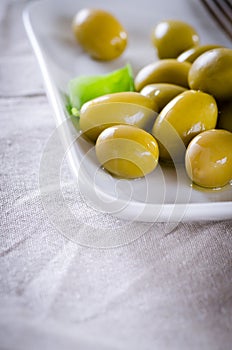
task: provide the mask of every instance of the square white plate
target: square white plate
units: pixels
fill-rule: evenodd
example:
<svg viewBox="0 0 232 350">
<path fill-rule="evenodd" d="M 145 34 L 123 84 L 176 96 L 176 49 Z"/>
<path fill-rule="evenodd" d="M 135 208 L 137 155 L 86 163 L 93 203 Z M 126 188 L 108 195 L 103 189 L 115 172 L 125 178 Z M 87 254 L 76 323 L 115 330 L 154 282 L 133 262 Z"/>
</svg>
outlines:
<svg viewBox="0 0 232 350">
<path fill-rule="evenodd" d="M 204 191 L 191 186 L 183 168 L 176 169 L 158 167 L 155 171 L 144 178 L 130 181 L 114 178 L 99 167 L 92 144 L 80 138 L 78 130 L 74 129 L 66 110 L 66 98 L 68 81 L 78 75 L 106 73 L 121 67 L 130 61 L 135 75 L 143 66 L 157 59 L 154 49 L 151 44 L 150 38 L 151 30 L 157 22 L 163 19 L 177 19 L 186 21 L 195 27 L 200 36 L 202 44 L 215 43 L 231 47 L 231 43 L 206 11 L 199 0 L 145 0 L 141 1 L 127 0 L 108 1 L 104 0 L 50 0 L 31 2 L 25 9 L 23 18 L 26 30 L 39 63 L 43 76 L 48 97 L 54 110 L 55 121 L 65 146 L 70 148 L 68 153 L 70 164 L 82 193 L 92 206 L 98 210 L 110 213 L 121 218 L 152 222 L 216 220 L 232 218 L 232 186 L 228 185 L 224 189 Z M 73 17 L 77 11 L 85 7 L 91 7 L 104 9 L 113 13 L 127 29 L 129 37 L 129 43 L 127 49 L 119 59 L 106 63 L 94 61 L 77 46 L 71 28 L 71 24 Z M 79 139 L 73 142 L 75 137 Z"/>
</svg>

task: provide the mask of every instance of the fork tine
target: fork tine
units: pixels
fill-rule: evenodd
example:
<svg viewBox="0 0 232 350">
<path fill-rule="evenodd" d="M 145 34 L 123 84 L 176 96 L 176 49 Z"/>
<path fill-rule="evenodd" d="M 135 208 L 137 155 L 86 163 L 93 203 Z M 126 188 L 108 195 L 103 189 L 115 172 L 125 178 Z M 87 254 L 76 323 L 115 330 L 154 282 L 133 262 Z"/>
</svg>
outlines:
<svg viewBox="0 0 232 350">
<path fill-rule="evenodd" d="M 217 21 L 218 23 L 228 36 L 232 39 L 232 3 L 228 0 L 201 0 L 202 2 L 211 14 Z"/>
<path fill-rule="evenodd" d="M 231 27 L 232 25 L 232 4 L 228 3 L 230 2 L 226 0 L 222 1 L 224 0 L 215 0 L 216 3 L 217 1 L 218 6 L 224 14 L 231 22 Z"/>
</svg>

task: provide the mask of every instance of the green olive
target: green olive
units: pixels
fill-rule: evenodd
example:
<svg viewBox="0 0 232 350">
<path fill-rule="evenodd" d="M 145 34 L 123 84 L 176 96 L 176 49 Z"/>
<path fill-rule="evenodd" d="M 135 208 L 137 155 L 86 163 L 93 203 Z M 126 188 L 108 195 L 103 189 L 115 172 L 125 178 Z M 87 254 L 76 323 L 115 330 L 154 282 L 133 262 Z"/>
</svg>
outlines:
<svg viewBox="0 0 232 350">
<path fill-rule="evenodd" d="M 182 93 L 177 96 L 167 104 L 158 116 L 154 123 L 152 133 L 159 143 L 160 155 L 160 159 L 164 161 L 180 162 L 184 160 L 184 156 L 186 147 L 193 137 L 205 130 L 215 128 L 217 120 L 217 113 L 218 115 L 217 105 L 214 98 L 211 95 L 198 91 L 189 90 Z"/>
<path fill-rule="evenodd" d="M 152 40 L 153 44 L 156 48 L 158 57 L 162 59 L 165 58 L 175 58 L 179 56 L 183 52 L 190 48 L 199 44 L 199 37 L 196 31 L 193 27 L 186 23 L 181 21 L 173 20 L 166 20 L 158 23 L 154 29 L 152 33 Z"/>
<path fill-rule="evenodd" d="M 232 132 L 232 101 L 230 101 L 220 104 L 219 109 L 219 113 L 218 117 L 217 128 L 222 129 L 228 130 L 228 131 Z"/>
<path fill-rule="evenodd" d="M 78 42 L 89 55 L 96 59 L 101 60 L 110 60 L 114 59 L 118 57 L 122 54 L 125 49 L 127 45 L 127 34 L 125 30 L 118 20 L 110 13 L 106 11 L 98 9 L 94 9 L 84 8 L 78 12 L 74 18 L 72 27 L 75 36 Z"/>
<path fill-rule="evenodd" d="M 164 59 L 152 63 L 144 67 L 140 70 L 135 78 L 135 87 L 138 92 L 144 87 L 149 84 L 158 83 L 167 83 L 179 85 L 188 88 L 188 75 L 191 64 L 187 62 L 179 62 L 175 59 Z"/>
<path fill-rule="evenodd" d="M 80 110 L 80 128 L 85 135 L 86 136 L 93 141 L 95 141 L 101 132 L 108 127 L 118 124 L 126 124 L 133 125 L 146 130 L 150 130 L 157 115 L 157 105 L 151 98 L 144 96 L 136 92 L 123 92 L 119 93 L 115 93 L 102 96 L 85 103 Z"/>
<path fill-rule="evenodd" d="M 216 99 L 221 100 L 228 100 L 232 98 L 232 49 L 222 48 L 213 49 L 204 53 L 197 58 L 193 63 L 189 71 L 188 81 L 191 89 L 200 90 L 208 93 L 213 95 Z"/>
<path fill-rule="evenodd" d="M 177 59 L 178 61 L 182 62 L 186 61 L 192 63 L 202 54 L 212 49 L 219 48 L 223 47 L 222 46 L 214 44 L 210 44 L 206 45 L 203 45 L 194 47 L 189 49 L 178 56 Z"/>
<path fill-rule="evenodd" d="M 140 92 L 142 95 L 147 96 L 153 99 L 157 104 L 158 108 L 158 112 L 159 112 L 165 107 L 167 103 L 179 94 L 185 91 L 186 91 L 186 89 L 180 86 L 173 84 L 162 83 L 159 83 L 155 84 L 150 84 L 145 86 Z"/>
<path fill-rule="evenodd" d="M 215 129 L 203 132 L 194 138 L 189 144 L 186 152 L 185 163 L 187 173 L 191 180 L 196 184 L 203 187 L 214 188 L 221 187 L 229 183 L 232 179 L 232 133 L 228 131 Z"/>
<path fill-rule="evenodd" d="M 96 143 L 96 154 L 99 161 L 102 166 L 111 173 L 117 176 L 125 178 L 135 178 L 142 177 L 153 171 L 157 167 L 159 155 L 158 145 L 154 137 L 145 131 L 134 126 L 126 125 L 118 125 L 105 129 L 99 136 Z"/>
</svg>

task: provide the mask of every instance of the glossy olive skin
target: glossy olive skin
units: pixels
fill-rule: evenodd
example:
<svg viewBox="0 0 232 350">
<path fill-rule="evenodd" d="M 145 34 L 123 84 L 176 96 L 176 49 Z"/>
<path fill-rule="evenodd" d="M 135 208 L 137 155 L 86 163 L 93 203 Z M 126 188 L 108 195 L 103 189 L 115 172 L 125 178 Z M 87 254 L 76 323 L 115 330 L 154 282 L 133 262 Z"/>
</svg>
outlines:
<svg viewBox="0 0 232 350">
<path fill-rule="evenodd" d="M 183 162 L 186 147 L 194 136 L 205 130 L 215 128 L 217 120 L 218 109 L 215 100 L 212 96 L 202 92 L 190 90 L 180 94 L 177 96 L 167 104 L 158 116 L 154 123 L 152 133 L 159 143 L 160 157 L 161 161 Z"/>
<path fill-rule="evenodd" d="M 91 100 L 85 105 L 85 109 L 88 106 L 92 106 L 101 103 L 106 103 L 119 102 L 135 104 L 141 105 L 152 110 L 157 111 L 158 106 L 157 105 L 156 101 L 146 96 L 145 97 L 139 93 L 137 92 L 126 91 L 124 92 L 119 92 L 108 94 L 106 94 Z"/>
<path fill-rule="evenodd" d="M 179 56 L 183 52 L 190 48 L 199 44 L 199 37 L 195 29 L 187 23 L 181 21 L 173 20 L 166 20 L 158 23 L 152 32 L 152 40 L 153 44 L 156 48 L 158 57 L 162 59 L 165 58 L 175 58 Z"/>
<path fill-rule="evenodd" d="M 232 132 L 232 101 L 228 101 L 219 105 L 219 112 L 217 126 L 218 129 L 224 129 L 228 131 Z"/>
<path fill-rule="evenodd" d="M 185 159 L 185 165 L 187 173 L 191 180 L 196 184 L 203 187 L 212 188 L 216 188 L 224 186 L 229 183 L 232 179 L 232 133 L 228 131 L 215 129 L 213 130 L 205 131 L 194 138 L 190 143 L 187 149 Z"/>
<path fill-rule="evenodd" d="M 197 58 L 193 63 L 189 71 L 188 81 L 191 89 L 200 90 L 208 93 L 213 95 L 216 99 L 221 100 L 228 100 L 232 98 L 232 49 L 222 48 L 213 49 L 204 53 Z"/>
<path fill-rule="evenodd" d="M 154 170 L 158 164 L 159 152 L 158 145 L 153 136 L 143 130 L 133 126 L 127 125 L 118 125 L 106 129 L 100 134 L 97 140 L 95 150 L 96 148 L 96 154 L 99 161 L 102 166 L 111 173 L 119 177 L 131 179 L 145 176 Z"/>
<path fill-rule="evenodd" d="M 209 44 L 207 45 L 202 45 L 191 48 L 186 51 L 185 51 L 177 57 L 177 60 L 181 62 L 187 62 L 185 61 L 192 63 L 202 54 L 212 49 L 219 48 L 223 47 L 222 46 L 214 44 Z"/>
<path fill-rule="evenodd" d="M 179 62 L 175 59 L 163 59 L 152 63 L 144 67 L 140 70 L 136 76 L 134 81 L 136 90 L 139 91 L 144 87 L 149 84 L 158 83 L 167 83 L 179 85 L 188 88 L 188 75 L 191 65 L 190 63 L 186 62 Z"/>
<path fill-rule="evenodd" d="M 114 59 L 118 57 L 122 54 L 125 49 L 127 45 L 127 32 L 116 18 L 110 13 L 106 11 L 99 9 L 94 9 L 84 8 L 78 12 L 74 18 L 72 26 L 75 37 L 78 42 L 89 55 L 98 60 L 110 60 Z"/>
<path fill-rule="evenodd" d="M 108 127 L 119 124 L 126 124 L 133 125 L 146 130 L 150 130 L 157 115 L 157 105 L 151 98 L 144 96 L 136 92 L 122 92 L 120 93 L 108 94 L 92 100 L 83 105 L 80 111 L 80 128 L 85 136 L 94 142 L 101 132 Z"/>
<path fill-rule="evenodd" d="M 157 104 L 158 108 L 158 112 L 160 112 L 167 104 L 169 102 L 175 97 L 186 90 L 185 88 L 178 85 L 172 84 L 162 83 L 158 83 L 156 84 L 150 84 L 145 86 L 140 92 L 143 95 L 149 97 L 154 100 Z"/>
</svg>

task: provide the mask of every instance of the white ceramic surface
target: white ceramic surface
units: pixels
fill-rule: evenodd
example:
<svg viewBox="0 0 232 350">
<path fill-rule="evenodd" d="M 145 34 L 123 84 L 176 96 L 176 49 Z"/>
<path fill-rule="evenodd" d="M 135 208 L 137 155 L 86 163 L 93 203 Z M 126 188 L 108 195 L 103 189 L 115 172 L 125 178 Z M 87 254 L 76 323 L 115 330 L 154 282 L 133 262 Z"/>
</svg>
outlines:
<svg viewBox="0 0 232 350">
<path fill-rule="evenodd" d="M 228 186 L 220 190 L 208 191 L 203 191 L 193 187 L 186 175 L 184 169 L 165 169 L 158 167 L 154 172 L 143 179 L 128 181 L 114 178 L 100 168 L 96 159 L 93 145 L 78 137 L 79 133 L 75 131 L 70 121 L 67 122 L 68 115 L 65 106 L 68 80 L 76 76 L 86 74 L 98 74 L 108 72 L 121 67 L 128 62 L 133 66 L 134 75 L 144 65 L 157 59 L 150 41 L 150 33 L 153 26 L 160 20 L 166 18 L 179 19 L 190 23 L 196 28 L 201 38 L 201 44 L 216 43 L 231 47 L 231 43 L 205 10 L 200 1 L 194 0 L 144 0 L 139 2 L 131 0 L 120 0 L 114 1 L 92 0 L 60 1 L 50 0 L 33 2 L 25 9 L 23 18 L 26 30 L 39 63 L 43 76 L 48 97 L 54 110 L 55 120 L 62 140 L 66 148 L 72 144 L 68 153 L 70 164 L 76 178 L 79 187 L 84 197 L 95 209 L 110 213 L 121 218 L 151 222 L 171 222 L 227 219 L 232 218 L 232 186 Z M 71 30 L 71 22 L 75 12 L 84 7 L 94 7 L 103 8 L 112 12 L 126 26 L 129 36 L 129 46 L 119 59 L 106 63 L 102 63 L 92 60 L 80 49 L 76 43 Z M 77 137 L 77 141 L 72 141 Z"/>
</svg>

